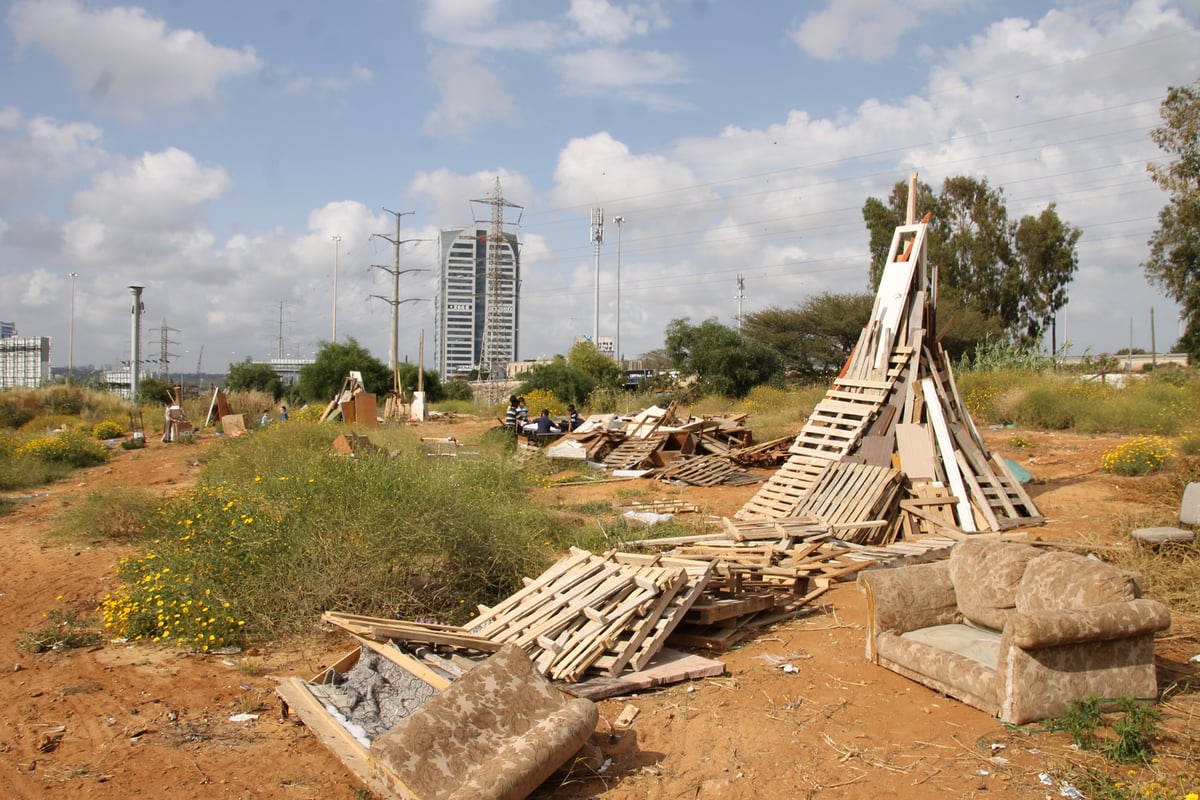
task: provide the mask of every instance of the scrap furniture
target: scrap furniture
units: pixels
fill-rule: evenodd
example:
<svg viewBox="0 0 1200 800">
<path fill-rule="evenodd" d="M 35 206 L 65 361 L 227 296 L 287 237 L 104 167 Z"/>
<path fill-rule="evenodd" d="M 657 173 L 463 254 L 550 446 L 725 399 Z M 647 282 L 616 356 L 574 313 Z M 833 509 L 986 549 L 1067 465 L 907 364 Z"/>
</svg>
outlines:
<svg viewBox="0 0 1200 800">
<path fill-rule="evenodd" d="M 1154 634 L 1170 626 L 1170 611 L 1159 602 L 1140 597 L 1139 577 L 1090 557 L 1064 552 L 1048 552 L 1023 544 L 970 541 L 957 543 L 948 560 L 860 573 L 857 583 L 868 601 L 867 656 L 871 661 L 1016 725 L 1057 716 L 1075 700 L 1087 697 L 1153 699 L 1157 694 L 1154 661 Z"/>
</svg>

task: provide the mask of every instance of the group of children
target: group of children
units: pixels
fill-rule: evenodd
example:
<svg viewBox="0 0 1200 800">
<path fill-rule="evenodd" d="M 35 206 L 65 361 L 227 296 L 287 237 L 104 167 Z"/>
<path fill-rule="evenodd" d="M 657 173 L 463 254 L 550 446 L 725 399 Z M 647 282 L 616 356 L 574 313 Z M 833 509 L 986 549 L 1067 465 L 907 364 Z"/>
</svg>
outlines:
<svg viewBox="0 0 1200 800">
<path fill-rule="evenodd" d="M 528 411 L 524 397 L 515 396 L 510 396 L 509 404 L 505 416 L 505 425 L 525 433 L 543 435 L 561 433 L 565 431 L 572 431 L 582 425 L 584 421 L 573 404 L 568 404 L 568 416 L 564 419 L 557 421 L 549 416 L 549 409 L 542 409 L 540 415 L 531 421 L 528 416 Z"/>
</svg>

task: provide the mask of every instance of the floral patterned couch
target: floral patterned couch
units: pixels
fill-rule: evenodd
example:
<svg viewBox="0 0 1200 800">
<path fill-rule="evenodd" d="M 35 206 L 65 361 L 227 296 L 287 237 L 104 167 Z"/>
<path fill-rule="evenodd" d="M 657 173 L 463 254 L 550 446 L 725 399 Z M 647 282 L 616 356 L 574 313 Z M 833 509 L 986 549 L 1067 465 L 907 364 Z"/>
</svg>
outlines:
<svg viewBox="0 0 1200 800">
<path fill-rule="evenodd" d="M 1095 559 L 1066 552 L 1048 552 L 1022 544 L 964 541 L 955 547 L 948 561 L 861 572 L 857 582 L 868 603 L 867 656 L 871 661 L 1016 725 L 1056 716 L 1074 700 L 1091 695 L 1103 698 L 1133 697 L 1151 699 L 1157 695 L 1154 661 L 1154 634 L 1170 627 L 1169 609 L 1154 600 L 1140 598 L 1139 577 Z"/>
</svg>

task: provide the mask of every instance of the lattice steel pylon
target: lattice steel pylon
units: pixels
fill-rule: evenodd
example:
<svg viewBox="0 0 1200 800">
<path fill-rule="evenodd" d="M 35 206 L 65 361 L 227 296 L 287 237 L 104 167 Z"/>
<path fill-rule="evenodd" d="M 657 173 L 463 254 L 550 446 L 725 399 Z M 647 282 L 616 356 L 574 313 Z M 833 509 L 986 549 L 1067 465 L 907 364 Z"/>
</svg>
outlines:
<svg viewBox="0 0 1200 800">
<path fill-rule="evenodd" d="M 504 232 L 504 207 L 523 209 L 518 205 L 505 200 L 502 193 L 500 177 L 496 176 L 493 192 L 488 198 L 472 200 L 471 203 L 483 203 L 491 206 L 489 233 L 487 239 L 485 285 L 485 307 L 483 332 L 479 356 L 480 379 L 499 380 L 506 376 L 506 365 L 503 359 L 505 348 L 500 346 L 500 340 L 511 330 L 506 324 L 504 283 L 503 276 L 505 239 Z M 514 272 L 511 302 L 512 313 L 516 313 L 517 276 Z M 517 262 L 517 254 L 514 249 L 513 257 L 514 269 Z M 515 347 L 511 355 L 515 358 Z"/>
</svg>

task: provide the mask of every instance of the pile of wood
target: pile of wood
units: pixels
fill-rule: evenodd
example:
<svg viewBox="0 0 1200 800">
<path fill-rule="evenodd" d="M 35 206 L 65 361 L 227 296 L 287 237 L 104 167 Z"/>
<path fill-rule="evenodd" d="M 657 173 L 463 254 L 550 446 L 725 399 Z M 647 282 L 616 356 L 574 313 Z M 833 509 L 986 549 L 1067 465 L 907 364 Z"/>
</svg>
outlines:
<svg viewBox="0 0 1200 800">
<path fill-rule="evenodd" d="M 806 518 L 825 524 L 836 537 L 873 546 L 924 533 L 960 536 L 979 531 L 1004 531 L 1018 526 L 1042 523 L 1042 516 L 1004 461 L 988 452 L 958 392 L 948 356 L 931 332 L 935 330 L 936 274 L 931 275 L 926 260 L 926 221 L 896 228 L 872 314 L 844 368 L 790 446 L 788 459 L 735 516 L 740 520 Z"/>
<path fill-rule="evenodd" d="M 710 486 L 720 483 L 742 483 L 747 481 L 746 467 L 772 467 L 784 462 L 791 437 L 755 444 L 751 429 L 745 426 L 746 415 L 692 417 L 686 420 L 676 417 L 676 405 L 672 402 L 666 409 L 653 406 L 626 420 L 609 417 L 562 436 L 544 449 L 546 457 L 578 459 L 601 463 L 609 470 L 638 472 L 638 476 L 691 485 Z"/>
<path fill-rule="evenodd" d="M 714 570 L 703 595 L 691 607 L 669 641 L 675 645 L 724 650 L 769 625 L 813 613 L 820 608 L 812 603 L 838 581 L 851 579 L 855 573 L 882 560 L 890 560 L 884 551 L 866 556 L 830 534 L 826 526 L 808 519 L 753 522 L 736 522 L 725 519 L 721 532 L 650 539 L 628 543 L 634 547 L 664 551 L 677 558 L 711 561 Z M 953 540 L 945 540 L 944 547 L 953 544 Z"/>
</svg>

